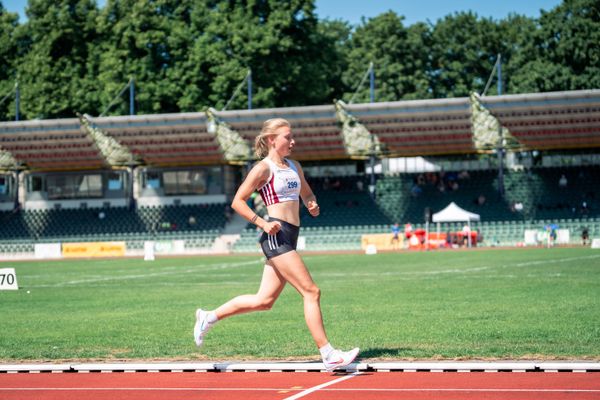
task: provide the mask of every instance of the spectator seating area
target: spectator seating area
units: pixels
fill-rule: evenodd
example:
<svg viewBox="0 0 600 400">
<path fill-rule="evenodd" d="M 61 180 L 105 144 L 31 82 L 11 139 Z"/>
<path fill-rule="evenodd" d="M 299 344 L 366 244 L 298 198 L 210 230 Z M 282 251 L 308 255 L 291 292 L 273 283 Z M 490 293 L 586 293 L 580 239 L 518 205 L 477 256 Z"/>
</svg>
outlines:
<svg viewBox="0 0 600 400">
<path fill-rule="evenodd" d="M 498 181 L 498 171 L 482 171 L 439 173 L 409 174 L 380 177 L 377 184 L 377 200 L 380 207 L 392 218 L 401 221 L 424 222 L 425 209 L 429 208 L 434 213 L 441 210 L 452 202 L 469 211 L 479 214 L 482 221 L 530 221 L 544 219 L 577 219 L 600 216 L 600 168 L 595 166 L 584 168 L 554 168 L 534 169 L 527 171 L 504 171 L 505 197 L 499 196 L 497 187 Z M 566 180 L 563 187 L 559 182 L 564 175 Z"/>
<path fill-rule="evenodd" d="M 309 183 L 318 201 L 320 208 L 320 214 L 318 218 L 314 218 L 302 207 L 301 226 L 306 227 L 346 227 L 370 225 L 388 224 L 390 220 L 377 205 L 372 198 L 368 191 L 364 176 L 352 176 L 350 177 L 316 178 L 309 179 Z"/>
<path fill-rule="evenodd" d="M 593 218 L 523 221 L 512 220 L 508 221 L 486 221 L 471 223 L 471 229 L 480 233 L 478 246 L 490 247 L 501 246 L 517 246 L 524 241 L 525 230 L 533 230 L 542 231 L 546 225 L 554 223 L 561 229 L 570 229 L 570 244 L 581 244 L 581 233 L 584 227 L 588 227 L 590 237 L 600 237 L 600 217 Z M 315 251 L 338 250 L 361 250 L 361 238 L 363 234 L 378 233 L 390 233 L 390 225 L 382 225 L 341 226 L 319 227 L 303 227 L 300 234 L 305 237 L 307 250 Z M 236 242 L 234 252 L 253 252 L 260 253 L 260 249 L 257 244 L 258 235 L 255 229 L 248 228 L 242 232 L 241 239 Z M 441 232 L 451 231 L 456 232 L 462 230 L 464 223 L 446 223 L 441 226 Z M 424 222 L 419 224 L 413 224 L 413 229 L 426 229 Z M 438 228 L 433 224 L 428 227 L 432 232 Z"/>
<path fill-rule="evenodd" d="M 479 231 L 482 242 L 478 245 L 491 246 L 517 245 L 524 240 L 525 230 L 543 230 L 547 224 L 555 224 L 561 229 L 570 229 L 571 243 L 579 245 L 582 229 L 588 226 L 590 237 L 600 237 L 600 191 L 600 168 L 595 166 L 583 168 L 543 168 L 526 171 L 505 171 L 505 197 L 500 196 L 497 189 L 498 172 L 494 170 L 424 174 L 385 175 L 377 177 L 377 200 L 373 201 L 368 193 L 367 176 L 315 178 L 309 180 L 321 207 L 321 216 L 313 219 L 303 208 L 301 221 L 302 227 L 301 235 L 305 236 L 307 249 L 314 250 L 341 250 L 360 249 L 361 235 L 367 233 L 389 233 L 391 224 L 396 221 L 402 224 L 410 221 L 416 229 L 425 229 L 425 209 L 429 208 L 432 214 L 443 209 L 451 202 L 480 215 L 481 222 L 472 223 L 471 228 Z M 259 251 L 257 244 L 257 233 L 254 227 L 248 226 L 233 249 L 238 252 Z M 459 222 L 442 225 L 441 231 L 461 231 L 464 223 Z M 567 181 L 566 187 L 558 183 L 564 174 Z M 430 225 L 431 230 L 437 229 L 436 225 Z"/>
<path fill-rule="evenodd" d="M 186 247 L 209 247 L 225 225 L 226 220 L 225 216 L 226 204 L 153 207 L 143 207 L 132 211 L 126 208 L 23 210 L 0 213 L 0 252 L 16 248 L 33 249 L 34 242 L 127 241 L 129 248 L 143 248 L 143 240 L 186 239 Z"/>
<path fill-rule="evenodd" d="M 481 215 L 481 222 L 472 223 L 471 230 L 479 230 L 483 246 L 515 245 L 523 241 L 525 229 L 540 230 L 552 222 L 562 229 L 570 229 L 571 243 L 580 243 L 581 230 L 587 226 L 591 238 L 600 236 L 600 166 L 564 168 L 536 168 L 526 171 L 505 171 L 505 197 L 498 196 L 497 187 L 497 171 L 479 171 L 419 174 L 385 175 L 377 177 L 377 198 L 373 200 L 368 190 L 368 176 L 309 178 L 309 182 L 319 201 L 322 215 L 313 219 L 303 206 L 301 216 L 302 234 L 308 250 L 360 250 L 362 233 L 389 233 L 391 224 L 411 222 L 415 229 L 425 228 L 425 211 L 428 207 L 435 214 L 453 201 L 463 208 Z M 0 252 L 13 251 L 32 251 L 34 242 L 125 240 L 130 248 L 142 248 L 144 240 L 186 239 L 186 247 L 209 248 L 216 237 L 220 235 L 228 219 L 228 205 L 224 203 L 213 205 L 183 205 L 162 207 L 83 209 L 25 210 L 0 212 Z M 248 225 L 232 248 L 234 252 L 259 252 L 256 227 Z M 441 231 L 461 231 L 464 222 L 442 225 Z"/>
</svg>

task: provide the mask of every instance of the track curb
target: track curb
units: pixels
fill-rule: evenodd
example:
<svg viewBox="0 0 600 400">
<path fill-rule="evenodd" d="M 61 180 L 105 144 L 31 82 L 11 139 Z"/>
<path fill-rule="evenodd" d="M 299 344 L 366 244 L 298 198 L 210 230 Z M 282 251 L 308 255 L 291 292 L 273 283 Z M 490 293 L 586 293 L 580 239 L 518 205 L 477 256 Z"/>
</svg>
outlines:
<svg viewBox="0 0 600 400">
<path fill-rule="evenodd" d="M 0 364 L 0 374 L 5 373 L 98 373 L 131 372 L 325 372 L 324 364 L 317 362 L 160 362 L 148 363 L 126 362 L 114 363 L 68 363 L 54 364 L 46 363 L 24 364 Z M 549 362 L 521 361 L 477 362 L 458 362 L 448 361 L 446 362 L 366 362 L 354 363 L 337 371 L 353 372 L 357 371 L 374 372 L 600 372 L 600 363 L 596 362 L 554 361 Z"/>
</svg>

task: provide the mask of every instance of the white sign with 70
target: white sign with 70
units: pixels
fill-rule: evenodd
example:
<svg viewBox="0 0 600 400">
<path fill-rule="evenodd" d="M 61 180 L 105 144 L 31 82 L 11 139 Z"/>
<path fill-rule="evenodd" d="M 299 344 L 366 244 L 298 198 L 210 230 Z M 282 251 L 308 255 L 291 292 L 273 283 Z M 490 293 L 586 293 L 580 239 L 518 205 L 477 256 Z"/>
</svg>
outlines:
<svg viewBox="0 0 600 400">
<path fill-rule="evenodd" d="M 18 290 L 17 277 L 14 268 L 4 268 L 0 270 L 0 290 Z"/>
</svg>

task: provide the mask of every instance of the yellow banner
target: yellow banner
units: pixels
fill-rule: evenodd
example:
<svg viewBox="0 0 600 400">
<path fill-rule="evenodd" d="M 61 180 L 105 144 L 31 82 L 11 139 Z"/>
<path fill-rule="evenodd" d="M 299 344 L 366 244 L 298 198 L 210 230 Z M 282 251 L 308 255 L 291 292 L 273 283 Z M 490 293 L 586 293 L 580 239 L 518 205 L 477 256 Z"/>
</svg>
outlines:
<svg viewBox="0 0 600 400">
<path fill-rule="evenodd" d="M 397 250 L 403 248 L 403 243 L 404 239 L 402 233 L 399 234 L 397 240 L 393 240 L 393 234 L 389 233 L 382 234 L 366 234 L 362 235 L 361 244 L 364 251 L 368 245 L 374 245 L 379 250 Z"/>
<path fill-rule="evenodd" d="M 80 243 L 62 243 L 62 256 L 65 258 L 78 258 L 101 257 L 124 257 L 126 247 L 125 242 L 84 242 Z"/>
</svg>

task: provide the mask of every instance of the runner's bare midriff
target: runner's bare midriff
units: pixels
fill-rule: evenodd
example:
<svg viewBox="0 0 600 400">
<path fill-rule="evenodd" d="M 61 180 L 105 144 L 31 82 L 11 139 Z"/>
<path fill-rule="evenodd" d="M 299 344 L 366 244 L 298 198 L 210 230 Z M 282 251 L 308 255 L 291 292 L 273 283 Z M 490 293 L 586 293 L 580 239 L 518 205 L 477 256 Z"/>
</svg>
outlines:
<svg viewBox="0 0 600 400">
<path fill-rule="evenodd" d="M 277 203 L 273 204 L 267 207 L 269 217 L 277 218 L 285 221 L 293 225 L 300 226 L 299 211 L 299 201 L 285 201 L 287 202 Z"/>
</svg>

